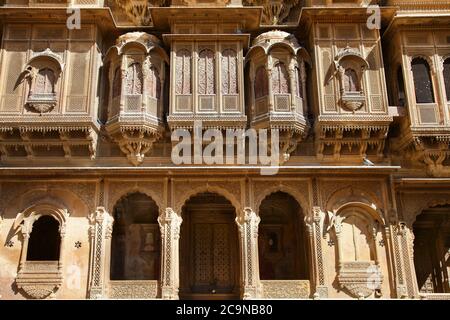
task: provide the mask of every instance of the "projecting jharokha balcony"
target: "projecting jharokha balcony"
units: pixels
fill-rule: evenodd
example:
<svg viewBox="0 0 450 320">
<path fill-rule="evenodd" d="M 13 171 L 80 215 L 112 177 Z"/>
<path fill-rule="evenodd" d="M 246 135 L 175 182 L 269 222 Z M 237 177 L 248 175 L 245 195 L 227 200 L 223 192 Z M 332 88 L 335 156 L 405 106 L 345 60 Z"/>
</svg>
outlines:
<svg viewBox="0 0 450 320">
<path fill-rule="evenodd" d="M 300 46 L 294 35 L 280 31 L 271 31 L 262 34 L 255 39 L 246 57 L 246 62 L 250 64 L 250 82 L 249 86 L 251 91 L 251 126 L 258 129 L 280 129 L 280 148 L 283 157 L 282 161 L 288 160 L 291 153 L 296 149 L 297 145 L 307 133 L 308 127 L 306 116 L 307 105 L 306 98 L 306 77 L 305 66 L 310 60 L 306 50 Z"/>
<path fill-rule="evenodd" d="M 106 60 L 109 66 L 109 76 L 110 86 L 109 99 L 110 103 L 108 119 L 106 129 L 109 134 L 118 144 L 122 151 L 133 165 L 138 165 L 142 163 L 146 154 L 150 151 L 155 141 L 161 137 L 163 128 L 162 117 L 162 100 L 164 84 L 165 64 L 168 60 L 164 51 L 160 46 L 159 40 L 155 37 L 142 32 L 132 32 L 119 37 L 115 45 L 108 52 Z"/>
</svg>

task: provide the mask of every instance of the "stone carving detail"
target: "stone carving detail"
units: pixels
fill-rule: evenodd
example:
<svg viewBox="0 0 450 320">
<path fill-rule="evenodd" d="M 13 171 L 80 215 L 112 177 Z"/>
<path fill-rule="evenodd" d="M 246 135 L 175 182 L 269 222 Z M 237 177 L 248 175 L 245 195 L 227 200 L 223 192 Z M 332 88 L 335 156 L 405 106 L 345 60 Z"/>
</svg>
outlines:
<svg viewBox="0 0 450 320">
<path fill-rule="evenodd" d="M 265 0 L 243 0 L 244 5 L 262 6 L 263 8 L 262 24 L 267 25 L 275 25 L 284 24 L 288 18 L 291 11 L 295 6 L 299 4 L 299 0 L 277 0 L 273 1 Z"/>
<path fill-rule="evenodd" d="M 134 281 L 110 281 L 109 286 L 109 293 L 108 295 L 110 299 L 153 299 L 157 298 L 159 288 L 158 281 L 142 281 L 136 280 Z"/>
<path fill-rule="evenodd" d="M 176 94 L 191 94 L 191 53 L 186 49 L 180 49 L 176 54 L 176 81 L 175 88 Z"/>
<path fill-rule="evenodd" d="M 285 64 L 281 62 L 280 62 L 276 64 L 272 70 L 271 74 L 272 78 L 272 90 L 274 94 L 286 94 L 290 93 L 289 86 L 289 77 Z"/>
<path fill-rule="evenodd" d="M 114 0 L 116 5 L 123 10 L 125 10 L 125 12 L 128 16 L 136 25 L 141 26 L 139 25 L 146 26 L 151 25 L 152 22 L 150 13 L 148 9 L 150 7 L 157 7 L 165 5 L 167 1 L 165 0 Z"/>
<path fill-rule="evenodd" d="M 127 157 L 130 163 L 136 166 L 142 164 L 147 153 L 151 151 L 155 141 L 161 138 L 163 130 L 162 91 L 165 69 L 165 63 L 168 59 L 165 51 L 161 48 L 159 39 L 152 35 L 142 32 L 130 32 L 119 37 L 116 41 L 116 45 L 109 49 L 106 59 L 111 65 L 109 75 L 110 88 L 113 88 L 109 94 L 109 105 L 108 120 L 106 124 L 106 130 L 111 137 L 119 146 L 121 150 Z M 134 44 L 144 48 L 144 51 L 138 54 L 131 50 Z"/>
<path fill-rule="evenodd" d="M 177 212 L 181 212 L 182 207 L 184 204 L 190 197 L 202 192 L 215 192 L 225 197 L 235 206 L 236 210 L 240 210 L 241 189 L 240 180 L 230 180 L 226 181 L 218 180 L 209 180 L 205 182 L 204 180 L 174 180 L 174 192 L 177 196 L 175 199 L 174 210 Z"/>
<path fill-rule="evenodd" d="M 126 77 L 126 94 L 133 95 L 138 94 L 142 94 L 142 89 L 143 77 L 142 68 L 140 63 L 133 63 L 128 66 Z"/>
<path fill-rule="evenodd" d="M 262 292 L 262 298 L 267 299 L 308 299 L 310 296 L 310 284 L 309 280 L 261 280 Z"/>
<path fill-rule="evenodd" d="M 199 52 L 198 71 L 198 78 L 199 76 L 198 85 L 198 90 L 199 94 L 215 94 L 215 65 L 214 52 L 209 49 L 204 49 Z"/>
<path fill-rule="evenodd" d="M 103 275 L 105 263 L 105 259 L 109 258 L 105 253 L 106 251 L 105 244 L 107 237 L 108 230 L 110 230 L 109 238 L 111 238 L 112 232 L 112 228 L 114 220 L 112 216 L 106 211 L 104 207 L 98 207 L 96 211 L 89 216 L 90 226 L 90 247 L 92 252 L 91 255 L 92 259 L 90 262 L 90 281 L 88 294 L 90 299 L 102 299 L 105 295 L 105 291 Z"/>
<path fill-rule="evenodd" d="M 65 209 L 58 208 L 51 204 L 43 203 L 33 205 L 17 215 L 12 229 L 16 231 L 20 229 L 23 237 L 23 241 L 18 273 L 16 279 L 17 286 L 25 295 L 35 299 L 44 299 L 53 294 L 59 289 L 62 284 L 62 259 L 64 251 L 65 226 L 69 215 L 68 211 Z M 34 223 L 40 218 L 47 215 L 50 216 L 56 220 L 59 225 L 59 231 L 60 243 L 59 247 L 58 260 L 52 261 L 27 261 L 29 243 Z"/>
<path fill-rule="evenodd" d="M 25 261 L 19 273 L 16 280 L 17 287 L 25 293 L 25 295 L 33 299 L 44 299 L 54 294 L 61 286 L 63 277 L 58 261 Z"/>
<path fill-rule="evenodd" d="M 243 299 L 254 299 L 260 297 L 259 276 L 258 245 L 258 227 L 261 220 L 251 208 L 244 208 L 243 213 L 237 216 L 236 223 L 238 227 L 241 244 L 241 257 L 243 277 Z"/>
<path fill-rule="evenodd" d="M 255 38 L 253 45 L 247 54 L 246 60 L 250 61 L 250 79 L 253 90 L 251 97 L 251 125 L 256 128 L 278 129 L 280 134 L 279 141 L 280 159 L 281 163 L 288 161 L 291 153 L 295 151 L 298 144 L 307 133 L 309 127 L 306 118 L 306 105 L 305 92 L 299 95 L 296 88 L 301 87 L 304 91 L 306 78 L 304 64 L 311 61 L 305 49 L 300 46 L 294 35 L 282 31 L 274 30 L 262 34 Z M 300 69 L 301 77 L 297 75 Z M 298 80 L 302 84 L 296 83 Z"/>
<path fill-rule="evenodd" d="M 232 49 L 225 49 L 222 53 L 221 69 L 222 77 L 222 94 L 238 94 L 238 87 L 237 70 L 238 66 L 237 55 L 236 51 Z"/>
<path fill-rule="evenodd" d="M 359 299 L 363 299 L 368 297 L 381 288 L 383 278 L 379 264 L 379 255 L 377 243 L 377 236 L 379 232 L 380 223 L 368 214 L 360 209 L 350 207 L 343 209 L 338 215 L 331 214 L 329 228 L 334 228 L 334 232 L 337 242 L 336 248 L 337 252 L 338 260 L 337 282 L 342 289 L 352 296 Z"/>
<path fill-rule="evenodd" d="M 161 257 L 162 265 L 162 273 L 161 293 L 162 299 L 170 299 L 168 300 L 178 299 L 179 281 L 179 247 L 180 229 L 183 219 L 171 208 L 167 208 L 159 214 L 158 221 L 161 231 L 162 253 Z"/>
</svg>

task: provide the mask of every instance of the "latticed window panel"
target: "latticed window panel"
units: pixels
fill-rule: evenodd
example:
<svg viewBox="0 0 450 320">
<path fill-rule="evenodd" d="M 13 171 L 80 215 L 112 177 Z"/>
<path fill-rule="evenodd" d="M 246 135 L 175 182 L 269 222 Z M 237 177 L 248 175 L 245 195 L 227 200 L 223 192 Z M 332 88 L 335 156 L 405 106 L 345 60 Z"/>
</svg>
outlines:
<svg viewBox="0 0 450 320">
<path fill-rule="evenodd" d="M 287 69 L 284 63 L 280 62 L 274 66 L 274 67 L 272 71 L 272 89 L 274 94 L 283 94 L 290 93 L 289 84 L 289 78 Z"/>
<path fill-rule="evenodd" d="M 223 96 L 223 111 L 227 112 L 232 111 L 239 111 L 239 99 L 238 95 L 227 95 Z"/>
<path fill-rule="evenodd" d="M 191 112 L 192 110 L 192 96 L 190 95 L 177 95 L 175 98 L 176 107 L 176 111 L 181 112 Z"/>
<path fill-rule="evenodd" d="M 216 111 L 215 104 L 215 96 L 213 95 L 199 95 L 198 99 L 199 103 L 199 111 L 207 111 L 209 112 Z"/>
<path fill-rule="evenodd" d="M 235 50 L 231 49 L 225 49 L 222 53 L 221 68 L 222 68 L 221 72 L 222 76 L 222 94 L 237 94 L 238 92 L 237 64 L 237 54 Z"/>
<path fill-rule="evenodd" d="M 215 71 L 214 52 L 209 49 L 204 49 L 199 52 L 198 67 L 198 94 L 215 94 Z"/>
<path fill-rule="evenodd" d="M 129 65 L 127 69 L 126 80 L 126 94 L 131 95 L 135 95 L 142 94 L 143 90 L 143 77 L 142 68 L 141 64 L 136 62 Z"/>
<path fill-rule="evenodd" d="M 142 95 L 127 95 L 126 98 L 126 112 L 139 112 L 141 111 L 142 103 Z"/>
<path fill-rule="evenodd" d="M 275 111 L 287 112 L 290 111 L 290 95 L 285 95 L 274 95 L 275 109 Z"/>
<path fill-rule="evenodd" d="M 186 49 L 182 49 L 177 51 L 176 55 L 175 72 L 175 90 L 176 94 L 191 94 L 191 52 Z"/>
</svg>

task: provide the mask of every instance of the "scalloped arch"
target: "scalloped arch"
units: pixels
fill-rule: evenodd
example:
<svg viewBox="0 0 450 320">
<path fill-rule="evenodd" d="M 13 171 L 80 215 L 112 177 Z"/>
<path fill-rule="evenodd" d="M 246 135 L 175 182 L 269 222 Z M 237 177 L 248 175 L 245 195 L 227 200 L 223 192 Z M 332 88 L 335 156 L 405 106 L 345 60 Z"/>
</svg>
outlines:
<svg viewBox="0 0 450 320">
<path fill-rule="evenodd" d="M 160 198 L 153 190 L 145 188 L 145 189 L 141 187 L 132 187 L 127 189 L 126 189 L 114 196 L 114 198 L 110 199 L 108 207 L 108 211 L 111 215 L 112 214 L 115 206 L 121 199 L 125 198 L 130 195 L 136 193 L 140 193 L 146 195 L 156 203 L 158 209 L 158 213 L 159 215 L 164 208 L 164 205 L 162 205 L 162 201 Z"/>
<path fill-rule="evenodd" d="M 207 186 L 196 187 L 198 188 L 191 189 L 183 194 L 183 195 L 179 197 L 179 200 L 174 207 L 175 212 L 179 215 L 181 215 L 182 209 L 187 202 L 192 198 L 201 193 L 206 192 L 215 193 L 227 199 L 234 207 L 236 211 L 236 215 L 240 214 L 242 207 L 239 201 L 229 192 L 225 189 L 217 186 L 211 185 L 205 185 Z"/>
<path fill-rule="evenodd" d="M 260 195 L 256 197 L 255 202 L 255 207 L 254 209 L 258 216 L 259 214 L 260 207 L 264 199 L 277 192 L 283 192 L 293 197 L 298 203 L 302 210 L 304 216 L 308 216 L 309 208 L 308 202 L 302 193 L 299 192 L 294 189 L 284 185 L 277 185 L 265 189 Z"/>
<path fill-rule="evenodd" d="M 377 197 L 375 194 L 362 188 L 354 187 L 349 185 L 343 188 L 340 188 L 332 192 L 325 200 L 324 205 L 325 210 L 334 211 L 347 203 L 361 203 L 370 206 L 373 204 L 375 205 L 377 209 L 382 209 L 381 201 Z"/>
</svg>

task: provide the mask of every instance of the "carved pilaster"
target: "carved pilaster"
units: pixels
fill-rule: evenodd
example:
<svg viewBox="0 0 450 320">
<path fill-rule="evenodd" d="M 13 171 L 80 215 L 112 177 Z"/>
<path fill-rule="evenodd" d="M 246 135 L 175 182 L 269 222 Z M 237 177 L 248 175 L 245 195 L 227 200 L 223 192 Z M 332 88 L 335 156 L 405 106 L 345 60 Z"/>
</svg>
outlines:
<svg viewBox="0 0 450 320">
<path fill-rule="evenodd" d="M 412 231 L 412 227 L 401 221 L 397 226 L 397 234 L 399 242 L 400 251 L 402 255 L 402 258 L 404 274 L 405 279 L 403 291 L 400 297 L 404 298 L 405 297 L 413 298 L 418 296 L 418 291 L 419 293 L 416 277 L 414 265 L 413 247 L 414 245 L 414 235 Z"/>
<path fill-rule="evenodd" d="M 320 207 L 314 205 L 313 209 L 312 216 L 309 220 L 310 221 L 309 225 L 311 241 L 312 243 L 311 247 L 312 251 L 311 256 L 314 266 L 313 270 L 315 270 L 314 275 L 315 291 L 314 298 L 328 298 L 328 288 L 325 284 L 324 266 L 323 259 L 322 236 L 322 217 Z"/>
<path fill-rule="evenodd" d="M 179 247 L 180 229 L 183 219 L 171 208 L 166 208 L 164 212 L 162 212 L 158 218 L 161 234 L 162 247 L 161 264 L 161 293 L 162 299 L 169 299 L 171 300 L 178 299 L 179 281 Z"/>
<path fill-rule="evenodd" d="M 246 207 L 243 211 L 244 212 L 235 219 L 239 229 L 241 260 L 241 276 L 243 287 L 241 290 L 243 299 L 254 299 L 260 297 L 259 269 L 258 250 L 258 229 L 260 221 L 260 217 L 250 208 Z"/>
<path fill-rule="evenodd" d="M 105 281 L 109 276 L 109 272 L 110 249 L 111 244 L 110 240 L 112 232 L 113 219 L 109 214 L 104 207 L 98 207 L 95 213 L 92 214 L 89 218 L 91 224 L 89 228 L 90 242 L 91 253 L 90 258 L 90 278 L 88 296 L 91 299 L 99 299 L 104 298 L 106 294 L 105 289 Z M 105 275 L 105 271 L 109 271 L 107 273 L 108 277 Z M 107 238 L 107 232 L 109 236 Z"/>
</svg>

